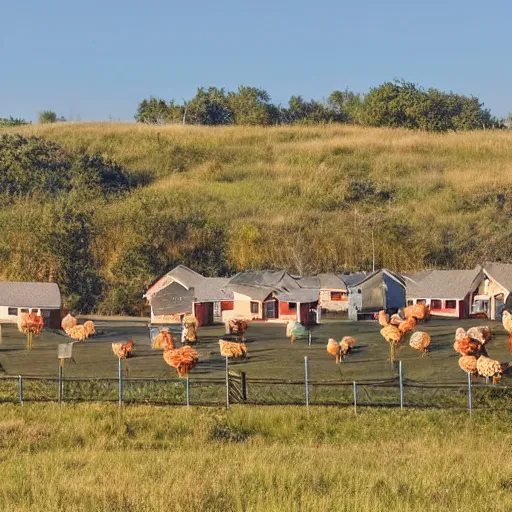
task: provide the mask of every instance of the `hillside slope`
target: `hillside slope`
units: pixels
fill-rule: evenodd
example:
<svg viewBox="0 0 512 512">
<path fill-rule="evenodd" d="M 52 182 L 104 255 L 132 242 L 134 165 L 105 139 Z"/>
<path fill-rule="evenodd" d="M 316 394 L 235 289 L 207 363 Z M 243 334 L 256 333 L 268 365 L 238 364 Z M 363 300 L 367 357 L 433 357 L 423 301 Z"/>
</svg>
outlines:
<svg viewBox="0 0 512 512">
<path fill-rule="evenodd" d="M 512 208 L 512 132 L 487 131 L 436 135 L 403 130 L 373 129 L 339 125 L 321 127 L 221 128 L 119 124 L 58 124 L 18 127 L 15 132 L 54 141 L 72 153 L 96 153 L 121 165 L 140 183 L 136 190 L 111 198 L 87 198 L 87 204 L 94 209 L 91 239 L 94 267 L 102 282 L 95 306 L 102 304 L 102 311 L 132 311 L 133 300 L 158 273 L 180 261 L 208 274 L 229 273 L 243 268 L 280 267 L 303 273 L 333 270 L 371 268 L 371 226 L 375 229 L 376 264 L 401 271 L 433 267 L 470 267 L 482 260 L 508 260 L 512 250 L 508 227 Z M 33 242 L 29 250 L 18 238 L 24 227 L 41 218 L 41 199 L 21 198 L 1 212 L 4 220 L 16 217 L 16 244 L 4 236 L 0 271 L 5 278 L 17 277 L 48 278 L 47 265 L 27 264 L 45 256 Z"/>
</svg>

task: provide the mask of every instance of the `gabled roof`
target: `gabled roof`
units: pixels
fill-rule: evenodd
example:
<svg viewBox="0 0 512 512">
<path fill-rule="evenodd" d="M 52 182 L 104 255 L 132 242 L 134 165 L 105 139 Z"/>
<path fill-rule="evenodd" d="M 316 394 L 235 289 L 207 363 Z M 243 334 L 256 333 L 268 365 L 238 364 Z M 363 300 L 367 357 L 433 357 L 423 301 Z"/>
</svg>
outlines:
<svg viewBox="0 0 512 512">
<path fill-rule="evenodd" d="M 487 262 L 483 264 L 483 269 L 486 274 L 495 281 L 510 292 L 512 291 L 512 264 L 499 263 L 495 262 Z"/>
<path fill-rule="evenodd" d="M 179 283 L 186 288 L 190 288 L 195 286 L 205 278 L 198 273 L 183 265 L 178 265 L 165 275 L 170 278 L 171 278 Z"/>
<path fill-rule="evenodd" d="M 315 276 L 319 279 L 320 289 L 327 290 L 338 290 L 345 291 L 347 290 L 347 286 L 345 282 L 342 278 L 337 275 L 333 273 L 322 273 Z"/>
<path fill-rule="evenodd" d="M 357 284 L 365 279 L 369 274 L 368 272 L 357 272 L 353 273 L 347 274 L 342 274 L 339 276 L 343 281 L 345 283 L 347 288 L 349 288 Z"/>
<path fill-rule="evenodd" d="M 249 271 L 241 272 L 229 280 L 227 287 L 233 291 L 247 296 L 252 299 L 262 301 L 266 299 L 271 295 L 275 295 L 279 300 L 291 302 L 313 302 L 318 300 L 319 287 L 310 288 L 316 281 L 306 278 L 294 278 L 285 271 L 265 271 Z M 312 300 L 306 300 L 312 297 L 316 297 Z"/>
<path fill-rule="evenodd" d="M 317 276 L 301 276 L 303 277 L 298 277 L 294 278 L 300 287 L 304 289 L 314 289 L 319 290 L 320 288 L 320 278 Z"/>
<path fill-rule="evenodd" d="M 454 299 L 461 300 L 465 298 L 468 293 L 473 291 L 478 286 L 479 280 L 482 276 L 482 268 L 478 265 L 475 269 L 469 270 L 433 270 L 425 277 L 418 282 L 407 281 L 407 298 L 444 299 Z"/>
<path fill-rule="evenodd" d="M 61 305 L 61 296 L 59 288 L 56 283 L 28 282 L 0 282 L 0 306 L 36 308 L 47 309 L 60 309 Z"/>
<path fill-rule="evenodd" d="M 360 280 L 350 286 L 351 287 L 358 286 L 380 274 L 384 275 L 385 274 L 393 279 L 405 288 L 406 284 L 404 278 L 400 275 L 387 269 L 380 269 L 368 274 Z"/>
<path fill-rule="evenodd" d="M 196 302 L 228 301 L 233 300 L 233 291 L 225 287 L 229 281 L 229 278 L 204 277 L 194 288 L 195 292 L 195 298 Z"/>
<path fill-rule="evenodd" d="M 410 273 L 403 273 L 402 276 L 405 280 L 409 280 L 413 281 L 417 283 L 419 282 L 426 277 L 433 271 L 431 270 L 425 270 L 423 271 L 416 272 Z"/>
</svg>

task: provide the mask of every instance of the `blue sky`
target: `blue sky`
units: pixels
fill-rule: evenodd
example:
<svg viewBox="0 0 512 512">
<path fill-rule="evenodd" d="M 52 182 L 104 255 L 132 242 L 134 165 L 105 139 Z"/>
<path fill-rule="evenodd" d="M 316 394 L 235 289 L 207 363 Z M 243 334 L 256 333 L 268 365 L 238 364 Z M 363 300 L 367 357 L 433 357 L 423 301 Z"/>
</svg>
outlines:
<svg viewBox="0 0 512 512">
<path fill-rule="evenodd" d="M 362 0 L 349 2 L 330 0 L 284 2 L 279 0 L 166 1 L 162 0 L 90 0 L 78 2 L 67 0 L 0 0 L 0 63 L 0 117 L 13 116 L 36 121 L 39 110 L 50 109 L 70 119 L 132 121 L 139 101 L 151 95 L 171 99 L 191 98 L 198 86 L 212 85 L 234 89 L 241 84 L 265 88 L 276 103 L 286 104 L 290 95 L 301 94 L 305 99 L 326 97 L 332 90 L 346 88 L 363 92 L 385 81 L 398 77 L 430 87 L 477 95 L 495 115 L 504 116 L 512 109 L 512 71 L 510 51 L 512 1 L 508 0 L 421 0 Z"/>
</svg>

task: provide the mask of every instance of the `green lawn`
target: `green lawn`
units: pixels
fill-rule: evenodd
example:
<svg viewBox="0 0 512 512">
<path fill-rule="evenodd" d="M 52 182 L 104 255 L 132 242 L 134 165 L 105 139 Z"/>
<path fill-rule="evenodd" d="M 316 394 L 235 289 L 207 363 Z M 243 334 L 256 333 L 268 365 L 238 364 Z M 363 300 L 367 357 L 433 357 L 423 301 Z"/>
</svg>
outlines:
<svg viewBox="0 0 512 512">
<path fill-rule="evenodd" d="M 313 330 L 313 342 L 310 347 L 304 339 L 292 344 L 285 336 L 285 324 L 251 323 L 247 333 L 248 359 L 231 362 L 231 368 L 247 372 L 248 378 L 273 378 L 299 380 L 304 379 L 304 356 L 308 356 L 310 380 L 361 381 L 385 379 L 398 375 L 388 360 L 388 346 L 381 336 L 377 322 L 354 322 L 335 320 L 326 320 Z M 76 364 L 66 363 L 64 370 L 67 377 L 117 378 L 117 359 L 111 351 L 112 341 L 135 339 L 135 356 L 128 361 L 129 378 L 175 378 L 177 373 L 164 362 L 161 351 L 153 351 L 150 346 L 146 321 L 137 320 L 117 321 L 97 321 L 101 335 L 74 345 L 73 353 Z M 466 377 L 458 367 L 457 356 L 452 347 L 456 328 L 482 324 L 482 320 L 448 320 L 434 319 L 419 327 L 432 335 L 431 352 L 424 358 L 406 343 L 398 349 L 398 356 L 403 362 L 404 378 L 435 383 L 443 382 L 466 383 Z M 57 344 L 69 341 L 63 335 L 47 331 L 34 341 L 34 349 L 28 353 L 24 348 L 24 336 L 17 331 L 15 326 L 3 326 L 3 341 L 0 347 L 0 362 L 4 375 L 41 376 L 58 376 Z M 199 329 L 199 342 L 197 346 L 201 361 L 191 373 L 191 380 L 198 377 L 222 378 L 224 374 L 224 361 L 219 352 L 218 341 L 223 335 L 225 326 L 217 325 Z M 346 335 L 352 335 L 358 340 L 354 350 L 339 367 L 325 349 L 327 339 L 331 336 L 339 340 Z M 510 360 L 507 335 L 499 322 L 484 322 L 490 325 L 494 334 L 488 348 L 489 356 L 502 362 Z"/>
</svg>

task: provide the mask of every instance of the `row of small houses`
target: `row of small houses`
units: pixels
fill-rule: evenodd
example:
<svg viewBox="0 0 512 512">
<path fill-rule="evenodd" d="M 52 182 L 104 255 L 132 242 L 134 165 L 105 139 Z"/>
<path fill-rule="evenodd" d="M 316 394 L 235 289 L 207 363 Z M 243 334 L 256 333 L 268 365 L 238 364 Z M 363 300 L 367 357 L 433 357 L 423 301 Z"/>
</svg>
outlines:
<svg viewBox="0 0 512 512">
<path fill-rule="evenodd" d="M 318 323 L 324 314 L 346 314 L 352 320 L 372 319 L 381 308 L 393 312 L 406 305 L 421 303 L 429 305 L 433 315 L 457 318 L 477 316 L 500 320 L 504 305 L 512 307 L 512 264 L 486 263 L 471 270 L 431 270 L 418 273 L 400 275 L 384 268 L 372 273 L 337 274 L 327 273 L 309 277 L 294 276 L 284 271 L 243 271 L 230 278 L 205 277 L 181 264 L 155 281 L 144 295 L 150 310 L 152 324 L 179 323 L 184 316 L 193 312 L 201 326 L 223 321 L 233 316 L 242 316 L 251 320 L 274 321 L 298 321 L 305 324 Z M 58 328 L 63 314 L 59 287 L 53 283 L 32 283 L 0 282 L 0 322 L 16 322 L 19 312 L 36 312 L 46 317 L 45 325 Z"/>
</svg>

